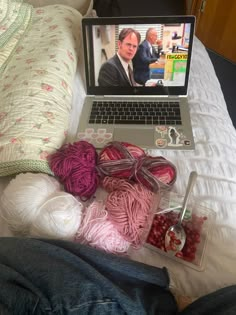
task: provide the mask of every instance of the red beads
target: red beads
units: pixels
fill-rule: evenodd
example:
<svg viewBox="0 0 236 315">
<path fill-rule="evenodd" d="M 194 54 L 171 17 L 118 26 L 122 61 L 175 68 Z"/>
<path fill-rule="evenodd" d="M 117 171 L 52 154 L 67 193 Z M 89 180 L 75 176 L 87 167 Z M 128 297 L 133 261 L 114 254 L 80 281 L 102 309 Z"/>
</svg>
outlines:
<svg viewBox="0 0 236 315">
<path fill-rule="evenodd" d="M 186 234 L 186 242 L 182 250 L 176 253 L 176 257 L 183 259 L 190 262 L 194 261 L 196 257 L 197 247 L 201 240 L 201 232 L 204 221 L 208 218 L 205 216 L 198 216 L 193 214 L 191 219 L 187 221 L 183 221 L 182 224 Z M 152 225 L 146 242 L 166 252 L 165 243 L 165 236 L 167 231 L 169 227 L 177 223 L 178 219 L 178 215 L 175 211 L 171 211 L 165 214 L 155 215 Z M 173 239 L 172 245 L 175 246 L 180 240 L 176 239 L 175 236 L 170 234 L 169 236 L 171 240 Z"/>
<path fill-rule="evenodd" d="M 181 239 L 179 239 L 177 233 L 176 233 L 173 231 L 167 231 L 167 239 L 169 244 L 167 248 L 165 243 L 165 247 L 166 251 L 175 251 L 173 252 L 177 251 L 179 245 L 180 247 L 181 243 Z"/>
</svg>

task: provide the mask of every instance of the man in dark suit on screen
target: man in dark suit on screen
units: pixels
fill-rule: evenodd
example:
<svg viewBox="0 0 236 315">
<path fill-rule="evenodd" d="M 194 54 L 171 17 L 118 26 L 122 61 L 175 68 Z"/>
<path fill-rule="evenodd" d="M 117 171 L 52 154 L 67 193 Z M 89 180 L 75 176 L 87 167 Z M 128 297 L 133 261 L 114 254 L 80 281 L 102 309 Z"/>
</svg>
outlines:
<svg viewBox="0 0 236 315">
<path fill-rule="evenodd" d="M 142 85 L 145 85 L 146 81 L 150 79 L 150 74 L 149 65 L 152 63 L 158 62 L 158 58 L 160 57 L 159 50 L 159 48 L 157 52 L 153 45 L 156 44 L 160 45 L 162 44 L 161 40 L 157 40 L 157 30 L 154 28 L 149 28 L 146 33 L 146 39 L 140 44 L 136 54 L 134 58 L 133 57 L 134 78 L 136 82 Z"/>
<path fill-rule="evenodd" d="M 105 87 L 110 86 L 119 86 L 126 87 L 135 86 L 136 84 L 135 80 L 134 80 L 131 62 L 137 50 L 141 38 L 140 33 L 135 30 L 131 28 L 125 28 L 120 31 L 118 42 L 118 50 L 116 55 L 115 55 L 103 64 L 99 72 L 98 81 L 99 86 Z"/>
</svg>

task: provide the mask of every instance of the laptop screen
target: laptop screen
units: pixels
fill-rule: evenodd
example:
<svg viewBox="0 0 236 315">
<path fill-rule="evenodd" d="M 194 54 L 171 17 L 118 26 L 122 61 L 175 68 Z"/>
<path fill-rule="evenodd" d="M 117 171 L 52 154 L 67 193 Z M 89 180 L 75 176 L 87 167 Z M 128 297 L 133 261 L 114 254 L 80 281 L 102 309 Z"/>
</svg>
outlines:
<svg viewBox="0 0 236 315">
<path fill-rule="evenodd" d="M 186 95 L 187 91 L 191 57 L 195 18 L 192 16 L 163 16 L 159 17 L 87 18 L 82 19 L 83 32 L 85 67 L 87 90 L 88 94 L 97 95 Z"/>
</svg>

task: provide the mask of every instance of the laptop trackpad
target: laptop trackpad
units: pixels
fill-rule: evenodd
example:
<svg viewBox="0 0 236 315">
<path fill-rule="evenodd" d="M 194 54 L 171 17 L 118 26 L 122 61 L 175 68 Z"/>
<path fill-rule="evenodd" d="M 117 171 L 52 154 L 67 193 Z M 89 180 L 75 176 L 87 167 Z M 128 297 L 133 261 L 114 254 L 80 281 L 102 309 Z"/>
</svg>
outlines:
<svg viewBox="0 0 236 315">
<path fill-rule="evenodd" d="M 127 142 L 131 144 L 136 144 L 136 145 L 145 147 L 146 146 L 153 146 L 154 144 L 154 131 L 153 129 L 149 129 L 121 128 L 114 128 L 114 135 L 113 140 Z"/>
</svg>

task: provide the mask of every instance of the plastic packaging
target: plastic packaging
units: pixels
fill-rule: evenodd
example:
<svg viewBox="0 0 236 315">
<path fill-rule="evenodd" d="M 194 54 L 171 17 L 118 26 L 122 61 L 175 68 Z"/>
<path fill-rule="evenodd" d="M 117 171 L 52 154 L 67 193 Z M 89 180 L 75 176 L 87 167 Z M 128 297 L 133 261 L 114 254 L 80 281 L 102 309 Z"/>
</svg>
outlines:
<svg viewBox="0 0 236 315">
<path fill-rule="evenodd" d="M 215 213 L 214 211 L 199 204 L 196 200 L 192 199 L 190 200 L 184 219 L 182 223 L 186 233 L 186 242 L 182 250 L 175 255 L 165 251 L 164 241 L 166 232 L 169 227 L 177 222 L 178 216 L 184 197 L 171 192 L 167 195 L 162 196 L 161 201 L 157 210 L 154 214 L 150 228 L 148 232 L 145 236 L 146 241 L 144 246 L 170 258 L 178 262 L 186 265 L 199 271 L 203 270 L 205 266 L 205 259 L 208 238 L 215 219 Z"/>
</svg>

